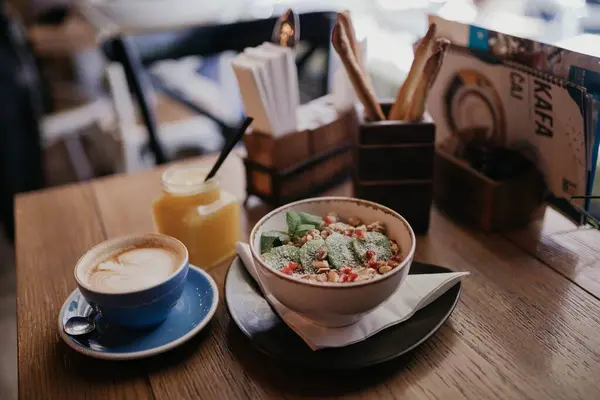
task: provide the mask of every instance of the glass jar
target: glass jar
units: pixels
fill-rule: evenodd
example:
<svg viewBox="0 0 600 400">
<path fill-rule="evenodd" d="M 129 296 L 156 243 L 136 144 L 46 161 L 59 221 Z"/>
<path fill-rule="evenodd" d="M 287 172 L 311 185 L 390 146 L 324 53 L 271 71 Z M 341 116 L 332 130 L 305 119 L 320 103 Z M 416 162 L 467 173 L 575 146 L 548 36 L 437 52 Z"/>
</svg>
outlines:
<svg viewBox="0 0 600 400">
<path fill-rule="evenodd" d="M 219 181 L 216 177 L 204 182 L 209 169 L 193 166 L 175 166 L 166 170 L 162 175 L 163 193 L 153 202 L 153 219 L 158 232 L 177 238 L 184 243 L 188 250 L 190 263 L 206 270 L 217 265 L 234 254 L 236 241 L 240 240 L 241 234 L 240 208 L 239 203 L 235 196 L 221 189 Z"/>
</svg>

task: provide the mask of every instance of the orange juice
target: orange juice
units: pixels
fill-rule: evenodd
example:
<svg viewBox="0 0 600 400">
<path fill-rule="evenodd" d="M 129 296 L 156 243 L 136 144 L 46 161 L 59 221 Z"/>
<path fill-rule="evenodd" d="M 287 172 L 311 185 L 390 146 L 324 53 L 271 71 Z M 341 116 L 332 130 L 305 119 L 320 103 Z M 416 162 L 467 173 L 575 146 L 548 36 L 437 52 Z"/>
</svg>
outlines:
<svg viewBox="0 0 600 400">
<path fill-rule="evenodd" d="M 162 178 L 163 192 L 153 203 L 153 216 L 156 227 L 159 232 L 176 238 L 185 244 L 189 253 L 190 263 L 207 270 L 235 253 L 235 244 L 240 239 L 241 233 L 239 202 L 233 195 L 221 189 L 218 179 L 214 178 L 204 183 L 204 179 L 209 170 L 204 168 L 189 166 L 174 166 L 165 171 Z"/>
</svg>

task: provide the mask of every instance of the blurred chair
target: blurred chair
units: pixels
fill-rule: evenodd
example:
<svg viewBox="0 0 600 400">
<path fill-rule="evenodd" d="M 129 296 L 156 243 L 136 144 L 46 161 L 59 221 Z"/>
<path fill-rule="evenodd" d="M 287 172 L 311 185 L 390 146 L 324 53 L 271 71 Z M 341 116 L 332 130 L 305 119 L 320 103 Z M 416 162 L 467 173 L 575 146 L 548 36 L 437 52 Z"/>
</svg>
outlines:
<svg viewBox="0 0 600 400">
<path fill-rule="evenodd" d="M 114 105 L 117 126 L 116 130 L 121 147 L 122 152 L 119 156 L 118 169 L 125 172 L 131 172 L 150 167 L 156 162 L 148 144 L 149 133 L 145 126 L 139 124 L 136 119 L 136 109 L 130 93 L 128 82 L 122 65 L 114 62 L 109 64 L 106 70 L 111 97 Z M 219 126 L 208 117 L 183 115 L 179 112 L 167 111 L 165 121 L 156 124 L 155 129 L 156 139 L 160 142 L 161 150 L 168 159 L 176 159 L 178 154 L 191 149 L 200 153 L 217 151 L 222 147 L 224 140 L 219 133 Z M 156 113 L 155 105 L 160 107 L 158 96 L 151 92 L 147 94 L 148 107 L 152 108 L 153 115 L 160 115 L 160 111 Z"/>
<path fill-rule="evenodd" d="M 48 148 L 58 141 L 64 141 L 71 166 L 78 180 L 84 180 L 94 178 L 93 166 L 87 155 L 83 145 L 81 135 L 83 131 L 96 124 L 103 132 L 109 132 L 115 122 L 115 114 L 113 106 L 110 100 L 106 99 L 99 99 L 86 105 L 60 112 L 44 116 L 41 121 L 41 128 L 42 144 L 44 148 Z"/>
<path fill-rule="evenodd" d="M 123 66 L 127 81 L 139 106 L 146 130 L 148 141 L 148 148 L 153 155 L 156 163 L 160 164 L 169 161 L 158 134 L 156 114 L 148 95 L 150 87 L 161 91 L 190 109 L 216 123 L 225 138 L 231 135 L 237 124 L 230 125 L 204 107 L 173 88 L 148 72 L 147 68 L 162 60 L 177 59 L 194 55 L 199 56 L 209 56 L 228 51 L 242 51 L 247 47 L 256 46 L 270 39 L 276 18 L 270 18 L 222 25 L 204 26 L 154 34 L 127 36 L 118 36 L 105 42 L 103 47 L 108 59 L 119 63 Z M 300 70 L 306 65 L 309 58 L 316 50 L 322 50 L 325 55 L 325 65 L 329 65 L 330 47 L 330 33 L 335 21 L 335 13 L 331 12 L 300 13 L 301 37 L 302 41 L 308 44 L 308 50 L 296 61 Z M 322 75 L 318 96 L 327 94 L 329 73 L 326 69 Z M 166 36 L 168 44 L 164 45 Z"/>
</svg>

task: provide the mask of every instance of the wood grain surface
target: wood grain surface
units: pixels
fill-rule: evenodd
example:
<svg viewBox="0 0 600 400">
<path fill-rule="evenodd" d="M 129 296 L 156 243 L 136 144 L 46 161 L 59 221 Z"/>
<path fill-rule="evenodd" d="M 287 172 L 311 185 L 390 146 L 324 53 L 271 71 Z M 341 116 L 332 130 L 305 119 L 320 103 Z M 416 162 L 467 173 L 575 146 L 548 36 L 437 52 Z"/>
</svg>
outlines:
<svg viewBox="0 0 600 400">
<path fill-rule="evenodd" d="M 17 284 L 17 312 L 19 397 L 25 399 L 80 398 L 90 393 L 100 398 L 133 398 L 145 399 L 153 396 L 141 367 L 131 363 L 97 362 L 90 366 L 90 359 L 72 351 L 61 339 L 57 329 L 58 311 L 68 294 L 75 289 L 73 271 L 76 261 L 87 249 L 103 240 L 106 236 L 99 218 L 91 185 L 77 185 L 19 196 L 14 214 L 18 225 L 16 230 Z"/>
<path fill-rule="evenodd" d="M 154 230 L 149 206 L 160 190 L 160 169 L 132 175 L 117 176 L 88 183 L 20 196 L 17 200 L 17 278 L 19 394 L 22 399 L 86 398 L 227 399 L 301 399 L 314 398 L 389 399 L 589 399 L 600 398 L 600 275 L 595 231 L 579 229 L 554 212 L 548 210 L 545 219 L 519 231 L 502 234 L 486 234 L 458 225 L 434 209 L 429 234 L 418 238 L 416 259 L 472 272 L 465 283 L 461 302 L 449 320 L 432 339 L 411 354 L 380 366 L 351 374 L 322 374 L 276 363 L 257 351 L 231 320 L 222 301 L 212 322 L 194 339 L 171 352 L 148 359 L 131 362 L 104 362 L 80 356 L 60 341 L 55 320 L 66 295 L 76 288 L 72 273 L 77 258 L 90 247 L 110 237 Z M 243 198 L 245 187 L 241 160 L 233 155 L 224 165 L 221 175 L 225 188 Z M 268 210 L 262 203 L 251 201 L 243 217 L 245 233 Z M 211 271 L 222 294 L 227 263 Z M 345 184 L 329 194 L 350 195 L 350 186 Z M 206 158 L 195 162 L 209 163 L 214 159 Z"/>
<path fill-rule="evenodd" d="M 519 230 L 508 232 L 504 236 L 517 246 L 553 268 L 559 273 L 580 286 L 596 297 L 600 299 L 600 231 L 587 226 L 579 228 L 565 218 L 559 212 L 547 207 L 544 219 Z"/>
</svg>

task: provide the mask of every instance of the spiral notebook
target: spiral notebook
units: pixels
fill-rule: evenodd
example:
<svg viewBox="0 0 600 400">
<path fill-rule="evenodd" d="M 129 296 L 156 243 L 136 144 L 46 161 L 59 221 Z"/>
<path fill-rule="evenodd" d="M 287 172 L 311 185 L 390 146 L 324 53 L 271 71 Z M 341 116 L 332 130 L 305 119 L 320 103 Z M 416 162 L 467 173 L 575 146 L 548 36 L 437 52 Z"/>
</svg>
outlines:
<svg viewBox="0 0 600 400">
<path fill-rule="evenodd" d="M 428 108 L 436 123 L 436 141 L 440 142 L 470 127 L 485 127 L 490 141 L 496 145 L 519 149 L 533 160 L 544 175 L 548 187 L 552 194 L 551 201 L 566 214 L 576 220 L 580 220 L 581 214 L 569 203 L 573 201 L 580 207 L 585 207 L 584 200 L 571 200 L 572 196 L 587 193 L 589 167 L 591 160 L 588 143 L 593 135 L 591 127 L 592 102 L 585 88 L 565 80 L 522 65 L 475 53 L 469 49 L 452 46 L 446 56 L 442 67 L 429 95 Z"/>
</svg>

